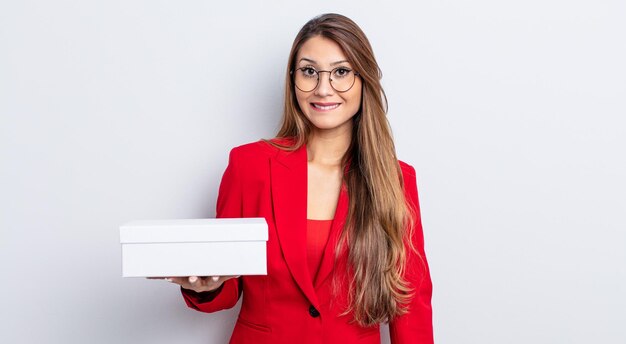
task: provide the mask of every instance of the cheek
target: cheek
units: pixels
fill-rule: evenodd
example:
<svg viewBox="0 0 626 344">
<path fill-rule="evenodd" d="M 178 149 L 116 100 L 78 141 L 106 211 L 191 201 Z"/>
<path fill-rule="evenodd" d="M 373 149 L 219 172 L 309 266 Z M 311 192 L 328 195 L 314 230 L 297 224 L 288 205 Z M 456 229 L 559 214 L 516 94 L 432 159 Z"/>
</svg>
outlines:
<svg viewBox="0 0 626 344">
<path fill-rule="evenodd" d="M 307 101 L 307 96 L 301 92 L 297 90 L 296 89 L 295 95 L 296 93 L 296 100 L 299 107 L 301 111 L 304 111 L 307 107 L 308 102 Z"/>
<path fill-rule="evenodd" d="M 346 98 L 347 103 L 349 103 L 352 110 L 353 109 L 355 112 L 358 111 L 361 105 L 362 99 L 362 92 L 359 84 L 359 88 L 350 91 Z M 356 84 L 355 87 L 357 86 Z"/>
</svg>

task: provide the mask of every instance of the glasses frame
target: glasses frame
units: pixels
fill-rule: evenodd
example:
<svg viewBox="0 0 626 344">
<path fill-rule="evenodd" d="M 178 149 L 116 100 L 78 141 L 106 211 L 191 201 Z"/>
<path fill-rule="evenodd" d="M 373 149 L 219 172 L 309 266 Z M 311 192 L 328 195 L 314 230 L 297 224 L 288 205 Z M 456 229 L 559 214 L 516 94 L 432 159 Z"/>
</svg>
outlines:
<svg viewBox="0 0 626 344">
<path fill-rule="evenodd" d="M 345 67 L 336 67 L 329 71 L 327 70 L 316 70 L 311 67 L 307 66 L 293 69 L 290 72 L 294 86 L 299 90 L 303 92 L 311 92 L 315 90 L 319 86 L 320 78 L 320 73 L 324 72 L 329 73 L 329 83 L 333 90 L 339 93 L 343 93 L 347 92 L 352 89 L 356 81 L 356 77 L 361 75 L 359 73 L 349 68 Z M 307 91 L 302 89 L 296 85 L 294 72 L 299 70 L 301 71 L 310 68 L 316 71 L 317 77 L 317 81 L 315 87 Z M 332 73 L 339 69 L 345 69 L 349 71 L 354 73 L 353 83 L 345 90 L 341 91 L 336 89 L 333 85 Z"/>
</svg>

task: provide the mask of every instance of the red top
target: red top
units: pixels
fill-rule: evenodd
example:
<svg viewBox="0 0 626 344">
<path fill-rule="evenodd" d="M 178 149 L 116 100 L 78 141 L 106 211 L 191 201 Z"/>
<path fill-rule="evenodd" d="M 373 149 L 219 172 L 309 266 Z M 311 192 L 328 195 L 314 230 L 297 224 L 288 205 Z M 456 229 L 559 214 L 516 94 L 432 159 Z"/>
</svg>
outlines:
<svg viewBox="0 0 626 344">
<path fill-rule="evenodd" d="M 329 236 L 331 227 L 333 220 L 317 220 L 307 219 L 307 251 L 309 272 L 310 272 L 312 281 L 316 281 L 315 280 Z"/>
</svg>

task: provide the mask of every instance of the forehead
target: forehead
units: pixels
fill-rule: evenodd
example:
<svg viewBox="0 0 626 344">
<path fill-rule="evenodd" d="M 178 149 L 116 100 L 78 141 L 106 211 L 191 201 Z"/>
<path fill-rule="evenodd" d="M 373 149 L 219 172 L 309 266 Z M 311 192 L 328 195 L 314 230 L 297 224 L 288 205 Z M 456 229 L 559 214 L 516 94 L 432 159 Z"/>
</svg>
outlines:
<svg viewBox="0 0 626 344">
<path fill-rule="evenodd" d="M 296 64 L 303 58 L 314 61 L 320 65 L 329 65 L 336 62 L 348 60 L 341 47 L 333 40 L 320 36 L 314 36 L 305 41 L 301 46 L 296 56 Z"/>
</svg>

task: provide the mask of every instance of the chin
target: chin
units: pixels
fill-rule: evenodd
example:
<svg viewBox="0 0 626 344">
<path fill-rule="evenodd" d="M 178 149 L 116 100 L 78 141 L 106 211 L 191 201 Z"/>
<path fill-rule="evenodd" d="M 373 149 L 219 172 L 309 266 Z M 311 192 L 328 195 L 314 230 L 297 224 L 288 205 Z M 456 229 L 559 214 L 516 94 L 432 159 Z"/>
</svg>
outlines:
<svg viewBox="0 0 626 344">
<path fill-rule="evenodd" d="M 336 130 L 344 128 L 347 128 L 351 123 L 350 121 L 346 122 L 339 123 L 335 122 L 315 121 L 310 121 L 314 128 L 318 130 L 328 131 L 331 130 Z"/>
</svg>

